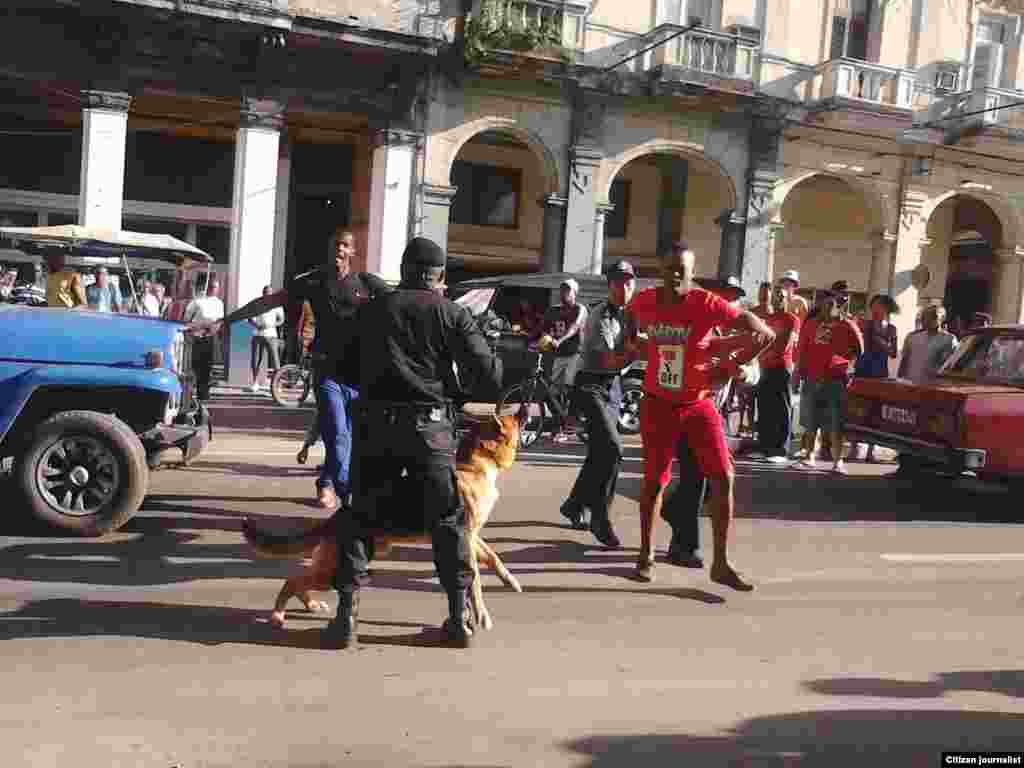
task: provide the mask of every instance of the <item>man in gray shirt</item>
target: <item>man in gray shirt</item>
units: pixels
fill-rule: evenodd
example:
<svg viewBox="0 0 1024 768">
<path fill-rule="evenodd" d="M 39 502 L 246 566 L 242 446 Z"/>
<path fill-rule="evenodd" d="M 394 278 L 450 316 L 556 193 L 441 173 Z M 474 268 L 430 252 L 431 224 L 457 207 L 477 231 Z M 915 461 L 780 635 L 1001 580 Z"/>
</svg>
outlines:
<svg viewBox="0 0 1024 768">
<path fill-rule="evenodd" d="M 941 328 L 946 316 L 944 307 L 930 306 L 925 309 L 922 314 L 923 329 L 911 333 L 906 337 L 897 377 L 917 383 L 922 382 L 934 376 L 945 361 L 957 348 L 958 342 L 955 336 Z"/>
<path fill-rule="evenodd" d="M 576 378 L 576 403 L 580 413 L 586 418 L 588 434 L 587 456 L 568 498 L 561 506 L 561 514 L 569 520 L 574 528 L 581 530 L 589 529 L 602 544 L 614 548 L 622 546 L 609 518 L 609 510 L 614 495 L 622 457 L 622 449 L 618 426 L 622 395 L 620 373 L 626 362 L 625 343 L 625 307 L 631 299 L 635 285 L 635 272 L 630 262 L 620 261 L 607 271 L 608 299 L 594 307 L 590 312 L 584 337 L 581 368 Z"/>
</svg>

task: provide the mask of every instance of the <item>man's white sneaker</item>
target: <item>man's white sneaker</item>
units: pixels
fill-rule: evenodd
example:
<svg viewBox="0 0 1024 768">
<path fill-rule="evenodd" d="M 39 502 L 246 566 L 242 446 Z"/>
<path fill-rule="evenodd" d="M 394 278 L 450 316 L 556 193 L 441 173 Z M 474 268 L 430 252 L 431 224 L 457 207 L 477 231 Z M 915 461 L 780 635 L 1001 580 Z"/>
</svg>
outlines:
<svg viewBox="0 0 1024 768">
<path fill-rule="evenodd" d="M 774 456 L 767 457 L 766 461 L 773 464 L 786 464 L 790 463 L 790 459 L 785 456 L 781 455 L 776 455 Z"/>
<path fill-rule="evenodd" d="M 260 392 L 260 388 L 258 384 L 254 383 L 249 387 L 249 391 L 253 393 L 257 393 Z"/>
<path fill-rule="evenodd" d="M 848 474 L 847 470 L 843 461 L 837 461 L 833 466 L 831 470 L 832 474 L 842 475 L 846 475 Z"/>
<path fill-rule="evenodd" d="M 802 469 L 813 470 L 817 468 L 816 460 L 805 458 L 798 461 L 796 466 Z"/>
</svg>

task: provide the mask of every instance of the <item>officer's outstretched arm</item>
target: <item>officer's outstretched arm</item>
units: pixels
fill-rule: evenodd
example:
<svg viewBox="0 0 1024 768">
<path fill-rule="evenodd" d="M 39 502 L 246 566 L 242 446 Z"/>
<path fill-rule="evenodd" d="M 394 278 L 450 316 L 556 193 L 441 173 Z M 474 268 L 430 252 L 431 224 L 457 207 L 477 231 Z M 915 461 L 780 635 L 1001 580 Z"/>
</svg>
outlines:
<svg viewBox="0 0 1024 768">
<path fill-rule="evenodd" d="M 502 382 L 502 363 L 487 342 L 486 338 L 466 308 L 459 307 L 456 313 L 452 342 L 453 354 L 460 371 L 469 371 L 469 377 L 463 378 L 462 386 L 473 384 L 473 390 L 481 386 L 490 389 L 500 389 Z"/>
</svg>

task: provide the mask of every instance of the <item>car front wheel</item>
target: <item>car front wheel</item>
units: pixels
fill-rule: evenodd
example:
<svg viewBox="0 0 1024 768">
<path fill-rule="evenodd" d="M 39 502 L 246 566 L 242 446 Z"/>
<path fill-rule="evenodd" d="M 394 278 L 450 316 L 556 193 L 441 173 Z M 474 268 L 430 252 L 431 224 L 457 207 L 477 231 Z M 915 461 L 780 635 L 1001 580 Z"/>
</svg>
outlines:
<svg viewBox="0 0 1024 768">
<path fill-rule="evenodd" d="M 148 484 L 148 469 L 144 447 L 135 432 L 117 417 L 91 411 L 70 411 L 54 415 L 40 424 L 29 437 L 22 456 L 16 462 L 15 479 L 33 516 L 51 525 L 80 536 L 101 536 L 118 528 L 134 515 L 145 496 Z"/>
</svg>

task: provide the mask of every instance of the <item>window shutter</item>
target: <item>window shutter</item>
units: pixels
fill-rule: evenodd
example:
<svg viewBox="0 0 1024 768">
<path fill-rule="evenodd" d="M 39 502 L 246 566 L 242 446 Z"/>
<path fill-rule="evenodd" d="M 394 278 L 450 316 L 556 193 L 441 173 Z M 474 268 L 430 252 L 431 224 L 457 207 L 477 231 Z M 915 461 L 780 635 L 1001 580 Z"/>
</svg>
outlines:
<svg viewBox="0 0 1024 768">
<path fill-rule="evenodd" d="M 847 20 L 845 16 L 834 16 L 832 26 L 832 36 L 830 46 L 830 60 L 841 58 L 845 55 L 845 43 Z"/>
<path fill-rule="evenodd" d="M 999 87 L 1001 78 L 1004 54 L 1004 45 L 979 41 L 975 49 L 974 63 L 972 77 L 972 89 L 983 89 L 989 87 Z"/>
</svg>

